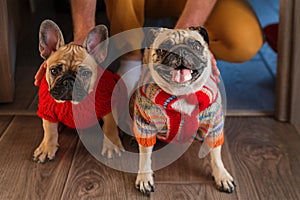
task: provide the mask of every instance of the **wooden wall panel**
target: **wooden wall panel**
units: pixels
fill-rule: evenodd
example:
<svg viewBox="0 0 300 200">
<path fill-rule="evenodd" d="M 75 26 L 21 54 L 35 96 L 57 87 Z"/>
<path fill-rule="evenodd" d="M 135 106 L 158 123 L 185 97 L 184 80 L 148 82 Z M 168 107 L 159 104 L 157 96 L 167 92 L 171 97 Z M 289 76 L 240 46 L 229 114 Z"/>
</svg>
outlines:
<svg viewBox="0 0 300 200">
<path fill-rule="evenodd" d="M 291 123 L 295 125 L 298 129 L 298 132 L 300 132 L 300 65 L 299 67 L 300 59 L 300 0 L 295 0 L 294 8 L 293 35 L 292 42 L 293 40 L 293 48 L 292 69 L 291 73 L 292 77 L 291 79 L 292 83 L 291 100 Z"/>
<path fill-rule="evenodd" d="M 0 0 L 0 57 L 0 102 L 9 102 L 13 101 L 14 87 L 14 70 L 16 54 L 16 49 L 14 29 L 14 24 L 10 15 L 10 11 L 7 0 Z"/>
<path fill-rule="evenodd" d="M 290 1 L 286 0 L 280 0 L 280 19 L 279 23 L 278 62 L 276 86 L 276 118 L 281 121 L 286 121 L 292 123 L 298 130 L 300 133 L 300 69 L 299 65 L 300 61 L 300 0 L 294 0 Z"/>
<path fill-rule="evenodd" d="M 290 88 L 291 84 L 290 81 L 291 61 L 292 39 L 291 35 L 292 31 L 292 24 L 293 18 L 292 14 L 293 6 L 293 1 L 285 0 L 280 0 L 279 26 L 278 39 L 278 61 L 277 65 L 276 88 L 276 106 L 275 110 L 276 114 L 276 118 L 281 121 L 289 121 L 290 99 Z"/>
</svg>

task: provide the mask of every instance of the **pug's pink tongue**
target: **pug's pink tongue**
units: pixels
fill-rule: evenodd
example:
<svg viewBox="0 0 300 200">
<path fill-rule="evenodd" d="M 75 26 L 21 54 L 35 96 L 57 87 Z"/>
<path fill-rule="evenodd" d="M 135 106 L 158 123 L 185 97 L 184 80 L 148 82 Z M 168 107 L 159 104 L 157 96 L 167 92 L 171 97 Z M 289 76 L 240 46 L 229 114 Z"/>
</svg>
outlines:
<svg viewBox="0 0 300 200">
<path fill-rule="evenodd" d="M 182 83 L 188 81 L 192 79 L 191 70 L 187 69 L 181 69 L 179 70 L 173 70 L 171 71 L 172 77 L 172 81 L 175 82 Z"/>
</svg>

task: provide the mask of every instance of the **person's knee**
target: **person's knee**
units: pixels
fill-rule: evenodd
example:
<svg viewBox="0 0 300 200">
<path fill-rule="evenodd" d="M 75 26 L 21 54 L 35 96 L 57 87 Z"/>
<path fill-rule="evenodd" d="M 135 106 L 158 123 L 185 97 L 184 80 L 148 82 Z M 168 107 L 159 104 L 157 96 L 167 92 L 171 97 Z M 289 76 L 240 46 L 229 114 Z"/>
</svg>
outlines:
<svg viewBox="0 0 300 200">
<path fill-rule="evenodd" d="M 226 38 L 226 34 L 222 36 L 217 39 L 212 40 L 210 46 L 212 51 L 216 57 L 218 59 L 219 59 L 230 62 L 244 62 L 249 60 L 254 57 L 261 47 L 263 43 L 263 36 L 260 31 L 258 31 L 253 33 L 247 32 L 235 33 L 229 34 Z"/>
<path fill-rule="evenodd" d="M 258 37 L 253 40 L 250 40 L 247 38 L 244 39 L 239 42 L 238 41 L 232 42 L 231 46 L 230 44 L 228 50 L 232 52 L 229 54 L 233 56 L 231 58 L 231 62 L 245 62 L 253 58 L 257 53 L 261 47 L 263 43 L 262 37 Z"/>
</svg>

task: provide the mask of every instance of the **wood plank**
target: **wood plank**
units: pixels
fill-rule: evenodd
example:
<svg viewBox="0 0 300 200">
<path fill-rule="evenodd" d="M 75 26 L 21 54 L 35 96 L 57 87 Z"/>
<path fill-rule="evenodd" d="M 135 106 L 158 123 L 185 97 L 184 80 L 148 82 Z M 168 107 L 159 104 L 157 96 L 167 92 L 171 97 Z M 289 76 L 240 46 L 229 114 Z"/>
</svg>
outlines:
<svg viewBox="0 0 300 200">
<path fill-rule="evenodd" d="M 214 187 L 211 178 L 206 179 L 202 182 L 197 179 L 199 175 L 203 177 L 202 173 L 209 173 L 209 167 L 204 164 L 204 170 L 199 172 L 198 163 L 190 168 L 185 168 L 186 173 L 182 173 L 182 166 L 191 167 L 178 162 L 178 169 L 172 167 L 179 161 L 189 163 L 195 156 L 198 150 L 198 144 L 191 147 L 178 161 L 156 173 L 156 192 L 150 195 L 152 199 L 239 199 L 299 199 L 300 195 L 297 189 L 300 183 L 300 173 L 298 169 L 300 162 L 299 149 L 300 137 L 293 126 L 277 122 L 269 118 L 228 118 L 225 125 L 227 139 L 224 148 L 223 154 L 225 165 L 233 163 L 233 166 L 227 167 L 232 172 L 238 185 L 237 192 L 230 195 L 218 192 Z M 6 129 L 0 140 L 0 163 L 0 199 L 45 199 L 49 198 L 56 199 L 100 198 L 113 199 L 146 199 L 146 197 L 137 192 L 134 187 L 135 174 L 123 173 L 109 168 L 100 163 L 87 152 L 81 142 L 78 143 L 77 138 L 73 131 L 66 129 L 60 136 L 61 147 L 54 161 L 43 165 L 32 162 L 31 157 L 32 153 L 42 138 L 40 120 L 36 117 L 16 117 Z M 176 181 L 170 183 L 172 171 Z M 72 158 L 76 147 L 77 149 L 72 163 Z M 193 173 L 196 179 L 190 179 Z M 165 177 L 162 170 L 167 170 Z M 72 165 L 69 176 L 68 172 L 71 164 Z M 162 179 L 168 177 L 168 182 Z"/>
<path fill-rule="evenodd" d="M 76 151 L 67 181 L 66 182 L 64 192 L 63 191 L 62 199 L 121 199 L 126 195 L 124 179 L 123 178 L 122 172 L 117 171 L 106 166 L 101 163 L 92 156 L 85 148 L 81 142 L 79 142 Z"/>
<path fill-rule="evenodd" d="M 171 199 L 190 200 L 208 199 L 221 200 L 227 200 L 238 199 L 235 193 L 230 194 L 224 193 L 217 191 L 216 190 L 212 185 L 202 184 L 160 184 L 156 187 L 156 191 L 152 194 L 150 199 L 161 200 Z"/>
<path fill-rule="evenodd" d="M 242 110 L 235 109 L 231 110 L 227 110 L 226 113 L 226 117 L 273 117 L 274 115 L 274 111 L 255 110 L 250 110 L 252 109 L 246 110 Z"/>
<path fill-rule="evenodd" d="M 209 159 L 209 156 L 202 159 L 198 158 L 198 153 L 200 149 L 200 142 L 194 142 L 184 154 L 180 158 L 170 165 L 155 172 L 155 182 L 160 183 L 189 183 L 194 182 L 201 183 L 214 184 L 211 176 L 211 171 Z M 172 152 L 170 152 L 171 157 Z"/>
<path fill-rule="evenodd" d="M 209 156 L 201 159 L 198 158 L 198 153 L 201 145 L 200 142 L 194 142 L 182 156 L 177 160 L 171 164 L 159 170 L 155 171 L 155 185 L 158 191 L 153 194 L 154 199 L 160 199 L 161 191 L 164 191 L 159 187 L 165 188 L 169 183 L 171 188 L 173 184 L 174 185 L 181 186 L 181 189 L 187 187 L 188 189 L 190 184 L 197 184 L 204 188 L 211 190 L 210 193 L 216 193 L 211 196 L 221 200 L 223 197 L 222 195 L 218 198 L 220 192 L 216 189 L 213 181 L 211 175 L 211 170 L 209 160 Z M 139 193 L 139 192 L 134 189 L 136 174 L 131 174 L 125 173 L 124 178 L 126 185 L 125 187 L 127 192 L 127 199 L 143 199 L 146 198 Z M 231 168 L 230 160 L 231 160 L 227 145 L 224 145 L 222 153 L 224 164 L 227 168 L 229 172 L 234 172 Z M 163 148 L 163 144 L 158 142 L 158 147 L 155 149 Z M 237 194 L 233 193 L 230 197 L 235 199 L 237 198 Z M 131 149 L 128 146 L 128 141 L 124 144 L 126 149 Z M 155 163 L 158 159 L 153 158 L 153 163 Z M 162 194 L 162 198 L 171 199 L 163 195 Z M 235 177 L 234 173 L 231 174 Z M 159 195 L 155 194 L 159 192 Z"/>
<path fill-rule="evenodd" d="M 165 183 L 155 181 L 155 192 L 150 195 L 150 199 L 160 200 L 173 199 L 183 199 L 181 200 L 187 199 L 191 200 L 196 199 L 216 199 L 214 200 L 238 199 L 236 192 L 229 194 L 220 192 L 215 188 L 213 184 L 207 183 L 186 183 L 182 182 L 174 183 Z M 134 188 L 134 184 L 136 176 L 135 174 L 124 173 L 125 186 L 126 190 L 126 198 L 123 199 L 134 200 L 143 200 L 149 199 L 149 197 L 143 195 Z"/>
<path fill-rule="evenodd" d="M 135 184 L 136 174 L 130 173 L 123 173 L 124 180 L 125 184 L 126 196 L 125 195 L 124 199 L 133 200 L 148 200 L 149 198 L 141 193 L 137 190 L 135 188 Z"/>
<path fill-rule="evenodd" d="M 198 154 L 201 146 L 201 142 L 195 141 L 183 155 L 177 160 L 170 165 L 166 167 L 155 172 L 155 181 L 158 183 L 177 183 L 175 184 L 184 183 L 205 183 L 209 185 L 213 185 L 214 181 L 212 180 L 211 171 L 210 160 L 208 155 L 204 158 L 199 159 Z M 231 173 L 234 178 L 235 176 L 232 167 L 230 155 L 228 148 L 225 142 L 222 148 L 222 159 L 225 166 L 227 170 Z"/>
<path fill-rule="evenodd" d="M 36 117 L 16 117 L 10 124 L 0 139 L 0 147 L 1 151 L 0 158 L 0 183 L 0 199 L 60 199 L 72 160 L 78 138 L 74 132 L 74 131 L 67 129 L 62 133 L 60 135 L 59 140 L 60 148 L 56 156 L 55 160 L 44 164 L 40 164 L 33 162 L 32 155 L 36 147 L 38 146 L 42 139 L 42 133 L 41 120 Z"/>
<path fill-rule="evenodd" d="M 168 165 L 164 166 L 158 164 L 158 162 L 164 161 L 170 157 L 173 157 L 174 152 L 170 151 L 169 152 L 161 151 L 157 152 L 157 157 L 152 156 L 152 167 L 154 171 L 156 166 L 157 167 L 161 168 L 155 171 L 155 183 L 201 183 L 214 184 L 211 175 L 211 170 L 209 158 L 209 154 L 204 158 L 199 159 L 198 154 L 201 146 L 201 142 L 195 141 L 190 145 L 186 151 L 184 151 L 184 147 L 181 147 L 181 145 L 175 146 L 177 152 L 177 148 L 182 148 L 182 154 L 179 155 L 174 161 Z M 230 156 L 226 143 L 222 148 L 222 157 L 224 164 L 231 173 L 231 169 Z M 138 145 L 131 145 L 128 136 L 124 135 L 122 140 L 125 148 L 128 151 L 138 153 Z M 161 150 L 165 147 L 165 143 L 158 141 L 155 146 L 154 151 Z M 130 156 L 125 155 L 125 157 L 129 162 L 138 164 L 138 160 L 134 159 Z"/>
<path fill-rule="evenodd" d="M 12 116 L 0 116 L 0 138 L 4 132 L 13 118 Z"/>
<path fill-rule="evenodd" d="M 227 133 L 228 143 L 233 161 L 236 175 L 236 181 L 238 185 L 237 190 L 238 194 L 241 199 L 300 199 L 300 191 L 298 190 L 300 183 L 300 173 L 299 169 L 300 163 L 300 137 L 292 125 L 284 123 L 279 123 L 271 118 L 229 118 L 227 121 Z"/>
</svg>

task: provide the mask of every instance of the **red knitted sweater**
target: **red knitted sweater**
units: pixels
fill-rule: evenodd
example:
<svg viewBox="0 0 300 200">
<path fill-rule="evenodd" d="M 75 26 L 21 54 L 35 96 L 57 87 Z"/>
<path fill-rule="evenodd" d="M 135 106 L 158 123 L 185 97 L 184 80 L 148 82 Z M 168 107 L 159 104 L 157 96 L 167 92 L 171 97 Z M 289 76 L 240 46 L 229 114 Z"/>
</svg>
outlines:
<svg viewBox="0 0 300 200">
<path fill-rule="evenodd" d="M 98 67 L 98 78 L 94 89 L 83 101 L 78 104 L 72 104 L 69 100 L 62 103 L 57 103 L 49 93 L 48 84 L 44 75 L 40 85 L 39 92 L 39 99 L 38 110 L 37 114 L 42 118 L 54 123 L 61 122 L 69 127 L 74 128 L 78 128 L 80 129 L 89 127 L 97 124 L 99 119 L 111 112 L 111 99 L 112 93 L 116 84 L 119 79 L 119 76 L 107 70 L 103 71 L 102 67 Z"/>
</svg>

